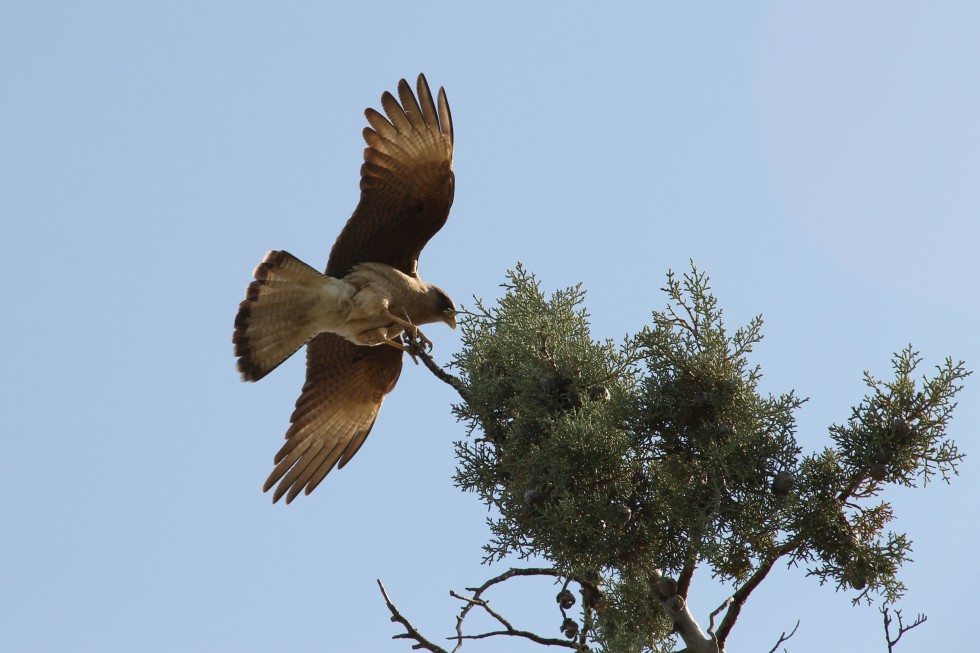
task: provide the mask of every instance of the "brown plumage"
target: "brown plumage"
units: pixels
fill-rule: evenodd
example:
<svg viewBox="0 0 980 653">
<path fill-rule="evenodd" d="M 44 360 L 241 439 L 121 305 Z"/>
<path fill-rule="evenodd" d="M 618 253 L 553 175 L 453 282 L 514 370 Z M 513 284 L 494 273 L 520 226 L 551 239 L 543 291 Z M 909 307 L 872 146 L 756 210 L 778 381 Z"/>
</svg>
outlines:
<svg viewBox="0 0 980 653">
<path fill-rule="evenodd" d="M 385 396 L 393 389 L 400 373 L 404 348 L 399 335 L 409 328 L 427 342 L 416 326 L 441 321 L 455 327 L 455 308 L 448 294 L 419 278 L 417 268 L 420 251 L 446 221 L 453 201 L 454 179 L 452 168 L 453 134 L 449 107 L 443 88 L 435 101 L 422 74 L 417 81 L 418 100 L 404 79 L 398 83 L 398 100 L 386 91 L 381 100 L 386 116 L 370 108 L 365 112 L 369 125 L 363 133 L 367 146 L 361 171 L 361 200 L 332 247 L 324 275 L 284 251 L 269 252 L 257 268 L 236 317 L 233 341 L 242 379 L 255 382 L 307 343 L 307 378 L 292 415 L 285 443 L 274 459 L 275 467 L 264 486 L 265 492 L 278 483 L 272 501 L 285 497 L 287 504 L 303 490 L 308 495 L 335 466 L 342 467 L 354 456 L 372 429 Z"/>
</svg>

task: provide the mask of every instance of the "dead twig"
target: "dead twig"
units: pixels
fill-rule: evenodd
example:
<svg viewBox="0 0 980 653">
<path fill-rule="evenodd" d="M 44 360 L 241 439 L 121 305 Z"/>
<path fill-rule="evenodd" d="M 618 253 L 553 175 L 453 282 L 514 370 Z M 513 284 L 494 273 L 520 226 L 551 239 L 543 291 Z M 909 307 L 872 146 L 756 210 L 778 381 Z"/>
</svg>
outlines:
<svg viewBox="0 0 980 653">
<path fill-rule="evenodd" d="M 768 653 L 775 653 L 780 645 L 794 636 L 801 622 L 798 620 L 792 631 L 787 635 L 784 630 L 780 635 L 779 639 L 772 649 Z"/>
<path fill-rule="evenodd" d="M 732 603 L 734 599 L 731 597 L 729 597 L 715 610 L 710 614 L 709 619 L 709 623 L 708 634 L 714 637 L 715 617 L 720 613 Z"/>
<path fill-rule="evenodd" d="M 918 614 L 915 621 L 909 626 L 905 626 L 903 622 L 901 609 L 894 612 L 898 622 L 898 632 L 895 638 L 891 639 L 890 627 L 892 622 L 888 606 L 881 606 L 880 611 L 883 615 L 884 628 L 886 641 L 888 648 L 888 652 L 891 653 L 904 634 L 927 621 L 927 615 L 920 613 Z"/>
<path fill-rule="evenodd" d="M 418 643 L 413 645 L 413 649 L 423 649 L 435 653 L 448 653 L 448 651 L 426 639 L 397 609 L 389 597 L 381 581 L 378 578 L 377 582 L 388 608 L 392 615 L 390 621 L 399 623 L 405 628 L 406 632 L 394 635 L 392 639 L 410 639 L 414 640 Z"/>
<path fill-rule="evenodd" d="M 456 634 L 456 644 L 451 653 L 456 653 L 462 646 L 464 640 L 471 639 L 483 639 L 496 636 L 512 636 L 524 638 L 539 644 L 551 646 L 559 646 L 576 650 L 580 647 L 573 642 L 554 638 L 543 637 L 532 632 L 517 629 L 506 619 L 490 607 L 487 601 L 482 598 L 483 593 L 490 588 L 511 578 L 522 576 L 549 576 L 560 578 L 559 573 L 555 569 L 541 568 L 512 568 L 477 587 L 465 588 L 473 594 L 468 597 L 463 596 L 454 591 L 449 592 L 451 596 L 466 603 L 457 617 Z M 490 616 L 503 626 L 503 630 L 490 631 L 474 635 L 464 635 L 462 631 L 463 622 L 470 611 L 474 607 L 481 608 Z"/>
</svg>

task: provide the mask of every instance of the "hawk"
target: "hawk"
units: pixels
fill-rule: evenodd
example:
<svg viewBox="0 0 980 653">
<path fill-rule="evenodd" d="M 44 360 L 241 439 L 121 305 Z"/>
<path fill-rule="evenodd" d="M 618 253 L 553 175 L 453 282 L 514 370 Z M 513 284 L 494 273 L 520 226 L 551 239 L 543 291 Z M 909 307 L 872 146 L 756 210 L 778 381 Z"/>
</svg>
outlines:
<svg viewBox="0 0 980 653">
<path fill-rule="evenodd" d="M 365 112 L 369 126 L 362 131 L 367 145 L 361 170 L 360 201 L 332 247 L 324 275 L 285 251 L 270 251 L 256 268 L 235 319 L 233 343 L 243 381 L 258 381 L 303 346 L 307 345 L 306 380 L 285 434 L 286 441 L 274 458 L 275 467 L 263 486 L 265 492 L 277 484 L 272 501 L 285 497 L 288 504 L 302 491 L 309 495 L 335 466 L 341 469 L 356 453 L 370 433 L 386 395 L 392 391 L 400 375 L 404 352 L 410 351 L 400 336 L 406 332 L 429 348 L 431 344 L 417 326 L 441 321 L 455 329 L 455 304 L 444 291 L 418 277 L 419 252 L 447 220 L 454 196 L 452 119 L 444 88 L 434 100 L 424 75 L 418 75 L 416 96 L 404 78 L 397 84 L 398 99 L 386 91 L 380 99 L 385 115 L 369 107 Z"/>
</svg>

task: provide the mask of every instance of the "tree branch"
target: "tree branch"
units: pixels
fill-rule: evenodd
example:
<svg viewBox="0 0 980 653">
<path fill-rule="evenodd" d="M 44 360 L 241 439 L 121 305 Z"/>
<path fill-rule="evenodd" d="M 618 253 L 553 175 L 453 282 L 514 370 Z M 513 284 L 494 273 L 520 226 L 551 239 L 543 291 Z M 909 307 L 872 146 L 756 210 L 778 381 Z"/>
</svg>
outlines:
<svg viewBox="0 0 980 653">
<path fill-rule="evenodd" d="M 463 596 L 454 591 L 450 591 L 451 596 L 466 603 L 457 617 L 456 636 L 448 638 L 457 641 L 452 653 L 456 653 L 462 646 L 464 639 L 482 639 L 503 635 L 523 638 L 538 644 L 580 650 L 580 644 L 573 641 L 544 637 L 535 633 L 516 628 L 503 616 L 491 608 L 487 601 L 480 597 L 484 592 L 495 585 L 517 576 L 544 576 L 561 577 L 557 570 L 545 568 L 512 568 L 475 588 L 466 588 L 474 594 L 470 597 Z M 411 647 L 417 650 L 421 649 L 434 653 L 450 653 L 450 652 L 425 638 L 399 611 L 390 599 L 382 582 L 378 580 L 378 585 L 391 615 L 391 621 L 402 624 L 406 632 L 393 635 L 393 639 L 409 639 L 417 642 Z M 473 607 L 481 608 L 502 626 L 503 630 L 490 631 L 474 635 L 463 635 L 462 628 L 464 619 Z M 585 628 L 581 633 L 585 636 Z"/>
<path fill-rule="evenodd" d="M 730 606 L 719 628 L 717 635 L 719 646 L 723 647 L 731 630 L 740 614 L 742 607 L 751 593 L 766 577 L 774 565 L 780 558 L 796 549 L 799 545 L 799 537 L 791 540 L 777 550 L 769 560 L 762 564 L 744 584 L 733 593 Z"/>
<path fill-rule="evenodd" d="M 888 648 L 888 652 L 891 653 L 904 634 L 927 621 L 927 615 L 920 613 L 918 614 L 915 621 L 909 626 L 904 626 L 902 618 L 902 614 L 900 610 L 895 611 L 899 627 L 897 635 L 894 640 L 891 639 L 890 628 L 891 622 L 890 611 L 887 606 L 881 606 L 880 611 L 883 615 L 885 637 Z"/>
<path fill-rule="evenodd" d="M 787 635 L 784 630 L 781 634 L 779 639 L 772 649 L 768 653 L 775 653 L 777 649 L 780 645 L 794 636 L 801 622 L 798 620 L 792 631 Z"/>
<path fill-rule="evenodd" d="M 393 639 L 414 639 L 417 643 L 412 648 L 417 650 L 424 649 L 433 653 L 448 653 L 448 651 L 426 639 L 397 609 L 390 599 L 380 579 L 377 582 L 386 604 L 392 615 L 391 621 L 399 623 L 405 628 L 406 632 L 392 636 Z"/>
<path fill-rule="evenodd" d="M 558 646 L 578 650 L 579 646 L 573 642 L 554 638 L 543 637 L 532 632 L 514 628 L 509 621 L 490 607 L 487 601 L 481 598 L 482 594 L 491 587 L 512 578 L 520 576 L 544 576 L 561 577 L 557 570 L 548 568 L 512 568 L 475 588 L 465 588 L 474 594 L 470 597 L 465 597 L 453 591 L 449 591 L 451 596 L 466 603 L 457 617 L 456 634 L 456 644 L 451 653 L 456 653 L 462 646 L 464 639 L 482 639 L 500 635 L 520 637 L 547 646 Z M 463 635 L 462 630 L 462 624 L 468 613 L 474 607 L 480 607 L 505 628 L 504 630 L 492 631 L 474 635 Z"/>
<path fill-rule="evenodd" d="M 709 626 L 708 633 L 714 637 L 714 622 L 717 615 L 731 604 L 733 600 L 732 597 L 729 597 L 715 610 L 710 614 L 709 619 Z"/>
<path fill-rule="evenodd" d="M 653 598 L 661 603 L 665 613 L 684 642 L 686 647 L 681 653 L 717 653 L 723 650 L 713 635 L 705 633 L 697 622 L 687 605 L 687 601 L 677 593 L 678 582 L 672 578 L 663 576 L 661 572 L 655 570 L 650 576 L 651 593 Z"/>
<path fill-rule="evenodd" d="M 455 389 L 465 402 L 467 399 L 462 381 L 457 377 L 450 374 L 436 364 L 431 355 L 416 336 L 407 331 L 401 335 L 406 345 L 409 349 L 409 353 L 421 359 L 423 363 L 435 376 Z"/>
<path fill-rule="evenodd" d="M 690 559 L 687 561 L 678 578 L 678 586 L 677 593 L 687 599 L 688 592 L 694 573 L 697 563 L 697 554 L 692 552 Z"/>
</svg>

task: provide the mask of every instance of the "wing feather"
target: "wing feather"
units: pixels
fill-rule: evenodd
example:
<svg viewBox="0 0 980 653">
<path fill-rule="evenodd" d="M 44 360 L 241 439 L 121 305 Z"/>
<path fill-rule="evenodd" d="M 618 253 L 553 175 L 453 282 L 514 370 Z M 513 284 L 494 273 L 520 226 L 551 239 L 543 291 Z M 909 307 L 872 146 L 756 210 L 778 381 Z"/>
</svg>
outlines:
<svg viewBox="0 0 980 653">
<path fill-rule="evenodd" d="M 401 106 L 404 110 L 406 116 L 414 129 L 424 133 L 426 130 L 426 126 L 421 109 L 417 100 L 406 80 L 402 79 L 398 85 L 398 93 Z M 421 90 L 418 94 L 422 95 Z"/>
<path fill-rule="evenodd" d="M 454 140 L 453 126 L 449 104 L 444 88 L 440 88 L 438 96 L 438 109 L 440 128 L 442 133 L 448 136 L 449 142 L 452 144 Z"/>
<path fill-rule="evenodd" d="M 266 481 L 263 487 L 263 491 L 267 491 L 277 483 L 300 459 L 310 448 L 313 444 L 311 438 L 297 443 L 297 446 L 291 449 L 288 455 L 280 457 L 273 471 Z"/>
<path fill-rule="evenodd" d="M 371 427 L 366 429 L 359 431 L 354 438 L 344 448 L 336 447 L 330 453 L 329 458 L 320 463 L 320 468 L 308 476 L 304 490 L 304 494 L 308 494 L 320 484 L 330 470 L 336 465 L 338 469 L 344 466 L 351 456 L 360 448 L 367 436 L 371 432 Z"/>
<path fill-rule="evenodd" d="M 383 109 L 391 122 L 400 135 L 412 132 L 412 125 L 405 112 L 391 93 L 386 91 L 382 96 L 381 101 Z"/>
<path fill-rule="evenodd" d="M 292 500 L 288 496 L 296 487 L 301 488 L 305 484 L 300 479 L 304 478 L 307 471 L 312 467 L 314 473 L 318 469 L 319 463 L 325 456 L 321 455 L 329 452 L 330 448 L 321 441 L 311 441 L 309 446 L 303 454 L 287 472 L 278 485 L 273 496 L 274 503 L 284 495 L 287 495 L 287 504 Z"/>
<path fill-rule="evenodd" d="M 365 110 L 365 114 L 371 129 L 366 128 L 365 131 L 376 131 L 382 138 L 391 141 L 398 139 L 398 132 L 395 128 L 383 115 L 373 108 L 369 108 Z"/>
<path fill-rule="evenodd" d="M 438 117 L 438 113 L 429 88 L 427 84 L 418 84 L 418 105 L 421 111 L 423 122 L 426 125 L 440 125 L 440 134 L 444 131 Z M 451 134 L 450 141 L 452 141 Z"/>
</svg>

